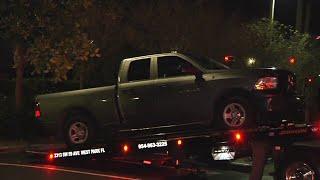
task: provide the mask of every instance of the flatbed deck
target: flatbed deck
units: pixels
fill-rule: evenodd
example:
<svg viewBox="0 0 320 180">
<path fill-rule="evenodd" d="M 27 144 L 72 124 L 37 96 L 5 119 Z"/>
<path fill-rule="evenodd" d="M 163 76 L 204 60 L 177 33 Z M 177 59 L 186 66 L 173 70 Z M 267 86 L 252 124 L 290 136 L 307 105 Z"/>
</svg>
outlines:
<svg viewBox="0 0 320 180">
<path fill-rule="evenodd" d="M 299 141 L 301 139 L 305 140 L 309 138 L 313 139 L 315 132 L 320 131 L 320 129 L 312 125 L 304 124 L 287 124 L 276 128 L 272 127 L 264 126 L 249 129 L 233 130 L 195 129 L 197 130 L 181 131 L 162 133 L 157 132 L 153 133 L 136 130 L 135 131 L 123 133 L 119 136 L 109 143 L 96 144 L 89 147 L 88 146 L 81 148 L 57 148 L 49 147 L 42 149 L 28 149 L 27 152 L 34 154 L 38 153 L 42 155 L 54 152 L 80 151 L 84 149 L 94 149 L 103 148 L 101 153 L 118 154 L 124 151 L 129 151 L 130 147 L 130 153 L 137 152 L 145 152 L 152 149 L 152 152 L 160 151 L 163 152 L 167 152 L 173 149 L 179 149 L 179 142 L 186 144 L 190 141 L 189 146 L 194 146 L 195 142 L 199 141 L 203 142 L 207 142 L 207 145 L 222 144 L 227 144 L 231 145 L 248 143 L 250 140 L 260 138 L 267 138 L 276 143 L 286 143 Z"/>
<path fill-rule="evenodd" d="M 227 130 L 219 130 L 213 129 L 199 128 L 192 130 L 183 130 L 172 132 L 163 133 L 157 132 L 146 132 L 143 130 L 136 130 L 131 132 L 123 133 L 115 139 L 116 142 L 131 141 L 145 141 L 164 140 L 171 141 L 181 139 L 209 138 L 213 140 L 224 140 L 229 141 L 232 136 L 237 133 L 240 133 L 246 136 L 248 140 L 255 138 L 269 137 L 270 138 L 275 137 L 279 140 L 279 137 L 288 138 L 296 138 L 301 137 L 305 138 L 308 136 L 312 135 L 314 131 L 319 131 L 313 125 L 303 124 L 291 124 L 286 125 L 282 125 L 278 127 L 261 126 L 256 128 L 241 129 Z"/>
</svg>

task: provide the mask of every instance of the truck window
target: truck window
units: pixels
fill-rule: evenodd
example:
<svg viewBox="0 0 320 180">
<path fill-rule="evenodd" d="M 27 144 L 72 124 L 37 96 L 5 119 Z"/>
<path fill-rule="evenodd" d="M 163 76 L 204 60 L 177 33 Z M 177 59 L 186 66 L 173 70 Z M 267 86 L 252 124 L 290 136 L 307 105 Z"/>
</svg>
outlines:
<svg viewBox="0 0 320 180">
<path fill-rule="evenodd" d="M 137 60 L 130 62 L 127 79 L 129 81 L 146 80 L 150 78 L 150 59 L 144 59 L 142 60 Z"/>
<path fill-rule="evenodd" d="M 163 57 L 158 57 L 157 64 L 158 62 L 158 78 L 163 78 L 180 76 L 191 75 L 193 75 L 200 71 L 192 65 L 192 64 L 185 60 L 179 57 L 175 56 L 167 56 Z"/>
</svg>

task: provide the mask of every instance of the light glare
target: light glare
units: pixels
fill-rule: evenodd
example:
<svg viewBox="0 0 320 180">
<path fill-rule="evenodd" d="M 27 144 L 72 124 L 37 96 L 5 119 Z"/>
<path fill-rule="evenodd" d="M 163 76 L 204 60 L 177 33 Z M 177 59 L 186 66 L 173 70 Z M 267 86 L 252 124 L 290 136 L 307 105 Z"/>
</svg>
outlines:
<svg viewBox="0 0 320 180">
<path fill-rule="evenodd" d="M 252 57 L 250 59 L 249 57 L 247 62 L 248 66 L 252 66 L 256 63 L 256 59 Z"/>
</svg>

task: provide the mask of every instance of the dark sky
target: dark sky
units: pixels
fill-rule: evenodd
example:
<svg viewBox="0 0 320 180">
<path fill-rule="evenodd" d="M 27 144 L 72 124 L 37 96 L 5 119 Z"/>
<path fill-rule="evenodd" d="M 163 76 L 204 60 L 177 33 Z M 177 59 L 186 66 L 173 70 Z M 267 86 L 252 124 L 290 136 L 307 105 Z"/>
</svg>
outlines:
<svg viewBox="0 0 320 180">
<path fill-rule="evenodd" d="M 285 24 L 287 24 L 295 26 L 296 17 L 297 1 L 298 0 L 276 0 L 275 11 L 275 19 Z M 320 0 L 311 0 L 312 5 L 311 10 L 310 29 L 310 33 L 316 35 L 320 34 L 320 8 Z"/>
<path fill-rule="evenodd" d="M 253 19 L 265 17 L 269 17 L 271 0 L 224 0 L 225 8 L 231 12 L 235 10 L 240 10 L 242 14 L 246 16 L 250 19 Z M 275 20 L 279 21 L 284 24 L 289 25 L 295 26 L 297 4 L 297 0 L 276 0 L 275 9 Z M 320 34 L 320 0 L 309 0 L 312 3 L 311 12 L 310 33 L 316 35 Z"/>
<path fill-rule="evenodd" d="M 312 13 L 311 15 L 312 19 L 311 17 L 311 23 L 310 28 L 313 34 L 314 33 L 318 35 L 320 35 L 320 0 L 313 0 L 312 8 L 311 13 Z"/>
<path fill-rule="evenodd" d="M 240 13 L 246 16 L 250 19 L 254 18 L 259 18 L 268 16 L 269 12 L 269 4 L 268 0 L 225 0 L 223 1 L 225 6 L 223 8 L 230 11 L 231 12 L 237 10 L 242 12 Z"/>
</svg>

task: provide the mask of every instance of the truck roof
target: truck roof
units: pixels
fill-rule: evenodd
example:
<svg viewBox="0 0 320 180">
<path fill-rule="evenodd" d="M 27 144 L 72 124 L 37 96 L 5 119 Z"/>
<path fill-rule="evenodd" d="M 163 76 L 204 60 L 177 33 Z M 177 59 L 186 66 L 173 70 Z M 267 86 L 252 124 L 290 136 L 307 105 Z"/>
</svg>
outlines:
<svg viewBox="0 0 320 180">
<path fill-rule="evenodd" d="M 146 55 L 133 57 L 129 58 L 126 58 L 122 61 L 135 60 L 149 58 L 153 57 L 166 56 L 176 56 L 183 55 L 183 54 L 175 52 L 171 52 L 169 53 L 161 53 Z"/>
</svg>

